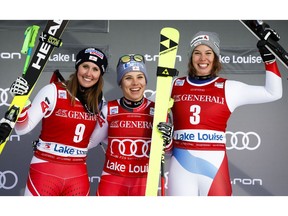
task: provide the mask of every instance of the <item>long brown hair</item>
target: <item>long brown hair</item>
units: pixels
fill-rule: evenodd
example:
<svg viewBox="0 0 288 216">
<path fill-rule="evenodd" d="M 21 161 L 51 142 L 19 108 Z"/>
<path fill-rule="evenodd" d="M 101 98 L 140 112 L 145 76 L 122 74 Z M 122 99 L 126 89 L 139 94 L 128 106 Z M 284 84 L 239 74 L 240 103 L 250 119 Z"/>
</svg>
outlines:
<svg viewBox="0 0 288 216">
<path fill-rule="evenodd" d="M 104 84 L 104 80 L 102 75 L 100 75 L 99 78 L 98 82 L 93 86 L 86 90 L 85 93 L 84 98 L 87 104 L 87 106 L 88 110 L 94 113 L 99 113 L 100 110 L 99 105 L 99 101 L 101 101 L 102 95 L 102 91 Z M 75 105 L 75 99 L 80 85 L 77 76 L 77 71 L 73 74 L 71 74 L 69 78 L 66 82 L 67 90 L 70 92 L 71 96 L 71 101 L 72 105 Z"/>
<path fill-rule="evenodd" d="M 222 68 L 222 64 L 221 64 L 218 56 L 214 53 L 214 58 L 213 65 L 211 73 L 212 76 L 214 77 L 218 76 L 219 73 Z M 188 74 L 190 77 L 194 77 L 197 76 L 197 72 L 194 66 L 193 67 L 192 58 L 193 53 L 192 53 L 189 60 L 188 65 Z"/>
</svg>

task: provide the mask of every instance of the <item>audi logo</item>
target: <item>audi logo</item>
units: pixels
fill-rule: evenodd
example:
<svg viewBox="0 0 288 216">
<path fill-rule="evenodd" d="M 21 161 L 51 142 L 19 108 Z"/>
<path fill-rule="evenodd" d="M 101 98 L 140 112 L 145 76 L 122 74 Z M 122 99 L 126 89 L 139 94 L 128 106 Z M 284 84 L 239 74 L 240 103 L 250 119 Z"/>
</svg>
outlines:
<svg viewBox="0 0 288 216">
<path fill-rule="evenodd" d="M 12 189 L 17 185 L 18 181 L 18 177 L 15 172 L 8 170 L 7 170 L 3 172 L 0 171 L 0 189 L 3 189 L 1 188 L 8 190 Z"/>
<path fill-rule="evenodd" d="M 226 134 L 226 149 L 229 150 L 233 149 L 240 150 L 245 150 L 243 149 L 251 150 L 255 150 L 259 147 L 261 143 L 261 139 L 259 135 L 255 132 L 247 132 L 247 133 L 239 131 L 234 133 L 229 131 L 227 131 Z"/>
<path fill-rule="evenodd" d="M 6 105 L 4 106 L 10 106 L 9 102 L 8 104 L 8 98 L 9 96 L 8 91 L 9 93 L 9 88 L 4 89 L 0 88 L 0 106 Z"/>
<path fill-rule="evenodd" d="M 125 139 L 121 140 L 117 139 L 113 139 L 111 143 L 111 154 L 119 154 L 123 156 L 133 156 L 138 158 L 147 157 L 148 159 L 149 155 L 150 147 L 151 140 L 147 141 L 143 140 L 137 140 Z"/>
<path fill-rule="evenodd" d="M 155 97 L 154 93 L 155 95 L 155 91 L 148 89 L 147 88 L 144 92 L 144 97 L 146 98 L 150 98 Z"/>
</svg>

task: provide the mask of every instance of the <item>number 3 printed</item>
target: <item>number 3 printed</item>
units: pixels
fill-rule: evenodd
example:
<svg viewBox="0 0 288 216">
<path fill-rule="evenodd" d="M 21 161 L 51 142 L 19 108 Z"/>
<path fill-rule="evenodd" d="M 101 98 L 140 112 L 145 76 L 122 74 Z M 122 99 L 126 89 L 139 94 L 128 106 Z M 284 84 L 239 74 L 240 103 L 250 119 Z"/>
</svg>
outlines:
<svg viewBox="0 0 288 216">
<path fill-rule="evenodd" d="M 74 142 L 77 143 L 81 142 L 83 139 L 83 137 L 85 129 L 85 125 L 83 124 L 78 124 L 76 127 L 75 131 L 75 135 L 73 139 Z"/>
<path fill-rule="evenodd" d="M 197 105 L 194 105 L 190 106 L 190 111 L 192 114 L 192 116 L 190 116 L 190 122 L 192 125 L 196 125 L 199 124 L 200 120 L 200 117 L 201 107 Z"/>
</svg>

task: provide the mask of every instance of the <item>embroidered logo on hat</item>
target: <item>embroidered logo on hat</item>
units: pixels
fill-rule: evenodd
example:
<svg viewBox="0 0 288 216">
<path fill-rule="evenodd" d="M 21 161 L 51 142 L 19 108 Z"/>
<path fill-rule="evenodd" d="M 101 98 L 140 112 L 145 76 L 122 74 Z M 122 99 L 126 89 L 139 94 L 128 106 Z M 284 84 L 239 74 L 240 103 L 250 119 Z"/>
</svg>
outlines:
<svg viewBox="0 0 288 216">
<path fill-rule="evenodd" d="M 97 59 L 99 59 L 95 56 L 89 56 L 89 60 L 91 60 L 97 62 Z"/>
<path fill-rule="evenodd" d="M 209 36 L 207 35 L 201 35 L 197 37 L 191 41 L 190 45 L 191 47 L 194 46 L 198 46 L 198 44 L 195 44 L 198 42 L 200 45 L 199 41 L 200 41 L 204 40 L 209 41 Z"/>
<path fill-rule="evenodd" d="M 103 53 L 102 53 L 97 50 L 94 49 L 96 48 L 89 48 L 85 50 L 85 53 L 89 53 L 90 55 L 94 55 L 99 57 L 99 58 L 103 59 L 104 57 Z"/>
<path fill-rule="evenodd" d="M 76 57 L 75 68 L 78 69 L 78 66 L 82 63 L 86 61 L 89 61 L 94 63 L 100 68 L 102 76 L 104 72 L 105 72 L 108 65 L 107 57 L 105 55 L 102 51 L 96 48 L 90 47 L 85 49 L 84 49 L 79 52 Z"/>
<path fill-rule="evenodd" d="M 220 53 L 220 41 L 217 33 L 211 32 L 203 32 L 201 31 L 194 35 L 190 43 L 190 47 L 191 47 L 189 54 L 190 55 L 191 55 L 194 49 L 198 46 L 203 44 L 208 46 L 213 50 L 215 54 L 219 57 Z"/>
</svg>

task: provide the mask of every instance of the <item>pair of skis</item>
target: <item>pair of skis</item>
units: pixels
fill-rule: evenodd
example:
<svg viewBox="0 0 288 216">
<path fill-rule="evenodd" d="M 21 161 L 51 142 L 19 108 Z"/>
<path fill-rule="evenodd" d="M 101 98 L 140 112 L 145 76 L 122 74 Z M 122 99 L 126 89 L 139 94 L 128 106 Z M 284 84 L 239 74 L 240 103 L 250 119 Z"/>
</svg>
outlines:
<svg viewBox="0 0 288 216">
<path fill-rule="evenodd" d="M 39 42 L 37 47 L 31 60 L 29 64 L 31 52 L 31 48 L 35 45 L 27 46 L 30 48 L 24 51 L 22 47 L 22 53 L 28 53 L 24 67 L 23 76 L 29 85 L 29 89 L 26 95 L 15 95 L 7 111 L 4 116 L 1 120 L 0 129 L 0 154 L 1 154 L 9 138 L 17 120 L 27 100 L 30 96 L 51 54 L 55 47 L 61 46 L 62 42 L 60 38 L 65 29 L 68 22 L 67 20 L 49 20 L 44 30 L 41 34 L 39 38 Z M 29 43 L 35 43 L 35 38 L 33 38 Z M 38 32 L 38 28 L 34 26 L 34 30 Z M 28 34 L 30 32 L 24 32 Z"/>
</svg>

